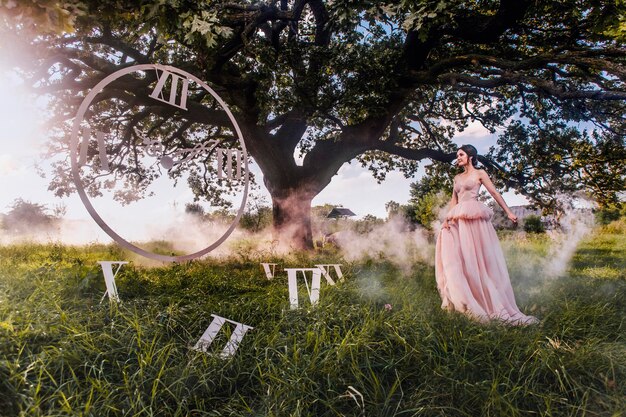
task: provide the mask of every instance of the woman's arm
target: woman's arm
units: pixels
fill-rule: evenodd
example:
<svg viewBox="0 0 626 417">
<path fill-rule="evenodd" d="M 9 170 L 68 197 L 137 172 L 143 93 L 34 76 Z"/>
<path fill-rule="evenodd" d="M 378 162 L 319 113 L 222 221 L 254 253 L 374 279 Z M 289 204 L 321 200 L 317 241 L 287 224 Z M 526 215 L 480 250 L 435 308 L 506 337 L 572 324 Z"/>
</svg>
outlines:
<svg viewBox="0 0 626 417">
<path fill-rule="evenodd" d="M 510 220 L 516 223 L 518 220 L 517 216 L 515 216 L 507 205 L 501 195 L 496 189 L 493 183 L 486 172 L 485 170 L 479 170 L 479 178 L 481 182 L 487 190 L 496 201 L 500 205 L 507 215 Z"/>
</svg>

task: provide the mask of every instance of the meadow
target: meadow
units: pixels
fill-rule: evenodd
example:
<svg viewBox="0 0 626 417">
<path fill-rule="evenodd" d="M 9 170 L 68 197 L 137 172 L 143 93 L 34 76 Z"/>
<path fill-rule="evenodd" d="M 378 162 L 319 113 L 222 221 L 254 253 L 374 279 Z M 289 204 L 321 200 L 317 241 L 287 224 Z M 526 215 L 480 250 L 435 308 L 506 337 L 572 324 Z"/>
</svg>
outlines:
<svg viewBox="0 0 626 417">
<path fill-rule="evenodd" d="M 554 258 L 548 237 L 515 234 L 503 238 L 512 281 L 521 309 L 540 318 L 541 324 L 514 328 L 498 323 L 478 324 L 463 316 L 441 311 L 432 264 L 418 263 L 405 272 L 381 256 L 347 263 L 331 250 L 315 254 L 244 256 L 151 267 L 134 262 L 122 267 L 116 279 L 122 303 L 100 302 L 105 289 L 98 260 L 132 260 L 132 256 L 115 246 L 93 245 L 77 247 L 54 244 L 15 244 L 0 247 L 0 416 L 505 416 L 626 416 L 626 233 L 623 220 L 595 230 L 583 239 L 562 274 L 546 274 L 547 261 Z M 301 301 L 301 309 L 290 311 L 286 275 L 280 270 L 272 281 L 265 279 L 260 262 L 278 262 L 282 268 L 311 266 L 316 263 L 342 263 L 346 280 L 333 287 L 322 284 L 320 303 L 315 308 Z M 215 341 L 208 355 L 191 349 L 212 320 L 212 313 L 255 327 L 244 338 L 235 356 L 224 360 L 217 355 L 229 335 L 229 326 Z"/>
</svg>

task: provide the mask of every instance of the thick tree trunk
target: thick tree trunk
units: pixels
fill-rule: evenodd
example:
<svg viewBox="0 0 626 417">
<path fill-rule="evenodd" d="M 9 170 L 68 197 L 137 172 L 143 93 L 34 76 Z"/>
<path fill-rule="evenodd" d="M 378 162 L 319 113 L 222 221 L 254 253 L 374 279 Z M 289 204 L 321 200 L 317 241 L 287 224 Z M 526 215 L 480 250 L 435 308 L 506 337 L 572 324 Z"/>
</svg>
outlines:
<svg viewBox="0 0 626 417">
<path fill-rule="evenodd" d="M 289 195 L 272 196 L 273 212 L 273 225 L 277 238 L 282 242 L 290 245 L 296 249 L 308 250 L 313 248 L 313 240 L 311 222 L 311 205 L 312 197 L 297 191 L 292 191 Z"/>
<path fill-rule="evenodd" d="M 330 181 L 332 174 L 328 175 L 327 181 L 320 181 L 320 176 L 324 178 L 326 167 L 318 164 L 319 168 L 315 170 L 307 169 L 297 164 L 293 156 L 296 145 L 305 132 L 307 125 L 304 121 L 292 118 L 281 126 L 277 133 L 271 135 L 259 128 L 256 124 L 256 119 L 243 123 L 244 137 L 255 138 L 246 143 L 250 153 L 263 173 L 263 181 L 272 198 L 274 236 L 282 243 L 297 249 L 308 250 L 313 249 L 313 240 L 311 222 L 311 201 Z"/>
<path fill-rule="evenodd" d="M 358 139 L 364 137 L 363 130 L 372 131 L 369 125 L 355 133 L 355 138 L 348 147 L 341 142 L 326 141 L 318 142 L 306 155 L 301 166 L 297 164 L 294 156 L 295 148 L 306 131 L 307 125 L 306 120 L 295 113 L 286 119 L 276 133 L 270 134 L 256 125 L 256 118 L 240 122 L 245 137 L 249 138 L 246 144 L 251 156 L 255 159 L 263 174 L 263 181 L 272 198 L 273 214 L 273 225 L 277 239 L 294 248 L 308 250 L 314 248 L 313 241 L 311 219 L 311 203 L 314 197 L 326 187 L 342 165 L 368 148 L 359 144 Z"/>
</svg>

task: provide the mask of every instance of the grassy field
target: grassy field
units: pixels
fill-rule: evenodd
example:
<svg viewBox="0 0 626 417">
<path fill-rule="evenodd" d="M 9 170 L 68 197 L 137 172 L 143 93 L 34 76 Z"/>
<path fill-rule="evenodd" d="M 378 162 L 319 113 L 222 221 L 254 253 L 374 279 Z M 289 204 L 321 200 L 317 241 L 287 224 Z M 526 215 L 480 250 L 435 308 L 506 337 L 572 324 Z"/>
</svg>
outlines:
<svg viewBox="0 0 626 417">
<path fill-rule="evenodd" d="M 113 246 L 12 245 L 0 248 L 0 415 L 7 416 L 533 416 L 626 416 L 626 236 L 623 223 L 597 230 L 580 244 L 565 274 L 551 277 L 544 272 L 546 261 L 553 258 L 547 237 L 509 237 L 503 241 L 516 294 L 523 311 L 540 317 L 541 325 L 511 328 L 497 323 L 481 326 L 459 315 L 440 311 L 432 266 L 417 263 L 408 275 L 382 259 L 343 263 L 346 281 L 333 288 L 323 284 L 319 306 L 290 311 L 285 274 L 281 271 L 273 281 L 266 281 L 258 261 L 250 257 L 147 268 L 134 263 L 124 266 L 116 279 L 122 304 L 99 303 L 105 288 L 98 260 L 127 260 L 130 255 Z M 252 326 L 233 359 L 225 360 L 190 349 L 209 325 L 212 313 Z M 295 255 L 286 259 L 261 259 L 279 262 L 282 267 L 304 267 L 315 263 L 341 261 L 331 254 L 315 256 Z M 228 328 L 214 344 L 216 354 L 228 336 Z"/>
</svg>

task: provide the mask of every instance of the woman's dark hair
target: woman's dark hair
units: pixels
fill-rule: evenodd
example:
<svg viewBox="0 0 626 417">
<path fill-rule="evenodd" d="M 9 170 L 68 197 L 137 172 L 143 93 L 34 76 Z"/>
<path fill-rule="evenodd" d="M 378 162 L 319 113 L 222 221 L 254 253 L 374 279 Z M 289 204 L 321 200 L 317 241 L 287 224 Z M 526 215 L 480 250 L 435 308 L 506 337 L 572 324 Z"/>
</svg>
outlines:
<svg viewBox="0 0 626 417">
<path fill-rule="evenodd" d="M 477 168 L 478 163 L 477 159 L 478 153 L 476 148 L 472 145 L 468 144 L 464 144 L 458 148 L 462 150 L 471 158 L 471 162 L 474 168 Z"/>
</svg>

